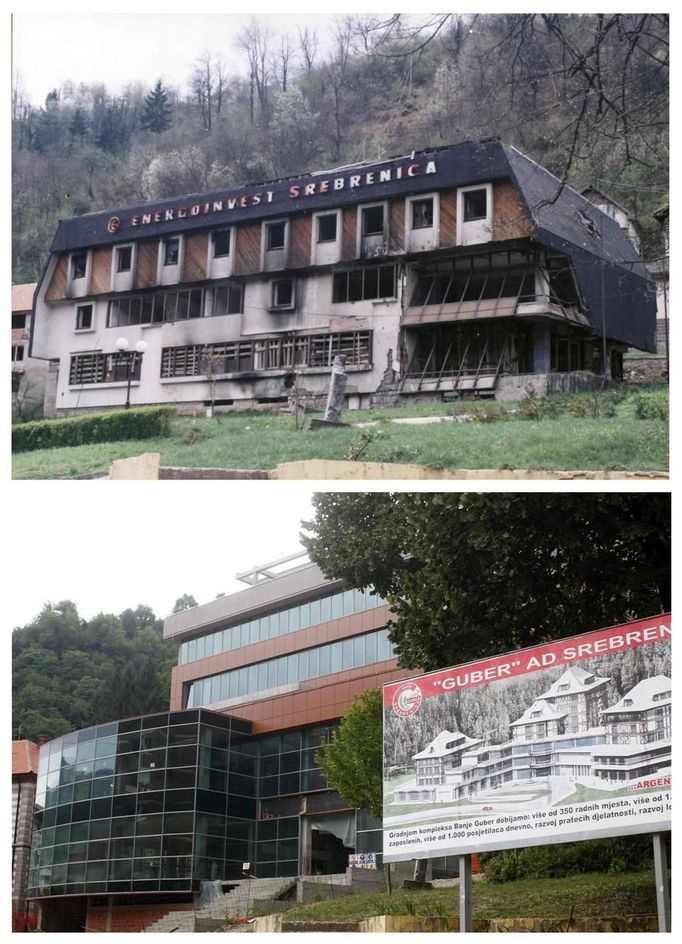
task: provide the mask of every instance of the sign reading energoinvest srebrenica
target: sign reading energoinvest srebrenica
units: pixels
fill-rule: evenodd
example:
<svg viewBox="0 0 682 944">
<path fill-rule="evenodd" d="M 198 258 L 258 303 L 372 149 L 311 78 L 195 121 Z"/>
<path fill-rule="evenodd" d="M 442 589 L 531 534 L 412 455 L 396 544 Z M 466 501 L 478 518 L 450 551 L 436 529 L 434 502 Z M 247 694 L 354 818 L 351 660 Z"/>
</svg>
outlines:
<svg viewBox="0 0 682 944">
<path fill-rule="evenodd" d="M 384 685 L 384 795 L 383 848 L 385 861 L 432 857 L 671 829 L 671 617 L 665 614 Z"/>
</svg>

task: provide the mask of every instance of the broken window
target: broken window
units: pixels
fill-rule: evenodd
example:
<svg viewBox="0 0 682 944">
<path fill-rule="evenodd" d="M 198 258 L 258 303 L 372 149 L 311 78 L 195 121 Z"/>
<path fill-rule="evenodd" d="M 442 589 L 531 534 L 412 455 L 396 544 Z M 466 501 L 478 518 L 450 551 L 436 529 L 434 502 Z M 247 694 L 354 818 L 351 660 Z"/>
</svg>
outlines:
<svg viewBox="0 0 682 944">
<path fill-rule="evenodd" d="M 415 267 L 416 279 L 410 302 L 411 306 L 439 305 L 486 299 L 517 298 L 521 301 L 531 301 L 535 299 L 535 263 L 533 255 L 516 252 L 500 252 L 484 255 L 462 256 L 425 266 Z"/>
<path fill-rule="evenodd" d="M 487 218 L 487 188 L 473 190 L 468 190 L 463 193 L 463 221 L 468 222 Z"/>
<path fill-rule="evenodd" d="M 211 357 L 215 373 L 229 373 L 256 370 L 284 370 L 293 367 L 331 367 L 335 356 L 342 354 L 346 355 L 348 365 L 368 367 L 371 363 L 371 345 L 372 333 L 366 331 L 314 335 L 278 336 L 250 341 L 223 342 L 206 345 L 192 345 L 162 349 L 161 378 L 183 376 L 201 376 L 205 374 L 206 358 Z"/>
<path fill-rule="evenodd" d="M 212 313 L 214 316 L 239 313 L 243 312 L 243 302 L 244 288 L 242 284 L 238 282 L 230 282 L 213 287 L 213 302 Z"/>
<path fill-rule="evenodd" d="M 393 264 L 383 266 L 375 266 L 339 272 L 335 272 L 333 278 L 333 285 L 332 302 L 337 303 L 395 297 L 396 291 L 396 268 Z"/>
<path fill-rule="evenodd" d="M 107 327 L 121 327 L 130 325 L 151 324 L 198 318 L 203 316 L 206 290 L 197 288 L 159 292 L 142 296 L 129 296 L 110 299 L 108 303 L 107 320 Z M 214 291 L 223 286 L 217 286 Z"/>
<path fill-rule="evenodd" d="M 271 308 L 276 309 L 292 309 L 294 306 L 294 279 L 273 280 L 272 287 Z"/>
<path fill-rule="evenodd" d="M 266 247 L 267 251 L 283 249 L 285 247 L 286 225 L 285 221 L 270 223 L 266 224 Z"/>
<path fill-rule="evenodd" d="M 91 304 L 78 306 L 76 312 L 76 330 L 88 330 L 92 328 L 93 320 L 93 305 Z"/>
<path fill-rule="evenodd" d="M 335 241 L 337 234 L 337 213 L 320 215 L 317 219 L 317 243 Z"/>
<path fill-rule="evenodd" d="M 379 235 L 383 235 L 384 229 L 384 206 L 382 204 L 374 206 L 362 208 L 361 223 L 361 231 L 363 236 Z"/>
<path fill-rule="evenodd" d="M 433 198 L 426 198 L 412 201 L 412 229 L 427 228 L 433 226 L 434 220 L 434 203 Z"/>
<path fill-rule="evenodd" d="M 173 266 L 178 264 L 179 260 L 180 241 L 179 237 L 164 239 L 163 244 L 164 249 L 163 264 L 165 266 Z"/>
<path fill-rule="evenodd" d="M 87 252 L 81 252 L 79 253 L 74 253 L 71 257 L 71 276 L 72 280 L 83 278 L 86 276 L 87 264 Z"/>
<path fill-rule="evenodd" d="M 128 370 L 130 370 L 130 379 L 139 380 L 141 371 L 142 353 L 135 352 L 118 352 L 107 354 L 100 352 L 93 352 L 74 355 L 71 357 L 69 379 L 69 385 L 83 385 L 124 381 L 128 380 Z"/>
<path fill-rule="evenodd" d="M 132 246 L 116 247 L 116 273 L 130 272 L 132 263 Z"/>
<path fill-rule="evenodd" d="M 558 256 L 547 258 L 547 271 L 551 293 L 550 300 L 564 307 L 579 307 L 580 303 L 579 294 L 573 268 L 568 257 Z"/>
<path fill-rule="evenodd" d="M 586 343 L 586 333 L 562 325 L 552 326 L 550 337 L 550 370 L 556 372 L 567 372 L 587 369 Z"/>
<path fill-rule="evenodd" d="M 212 236 L 213 252 L 214 258 L 217 258 L 229 256 L 230 252 L 230 229 L 222 229 L 213 232 Z"/>
</svg>

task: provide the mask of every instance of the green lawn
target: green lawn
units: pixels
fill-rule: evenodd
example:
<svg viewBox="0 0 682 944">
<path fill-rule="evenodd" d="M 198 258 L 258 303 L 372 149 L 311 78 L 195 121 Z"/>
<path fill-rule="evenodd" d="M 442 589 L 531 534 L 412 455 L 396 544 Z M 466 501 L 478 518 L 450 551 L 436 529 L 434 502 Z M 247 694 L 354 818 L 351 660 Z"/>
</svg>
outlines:
<svg viewBox="0 0 682 944">
<path fill-rule="evenodd" d="M 472 892 L 474 918 L 502 918 L 525 917 L 567 919 L 573 910 L 574 918 L 590 916 L 619 916 L 656 913 L 656 892 L 653 868 L 647 871 L 617 874 L 592 873 L 553 879 L 535 880 L 521 880 L 500 884 L 490 884 L 483 880 L 474 882 Z M 457 916 L 459 912 L 458 887 L 450 887 L 423 891 L 397 891 L 392 894 L 370 893 L 347 896 L 296 907 L 287 911 L 287 920 L 325 920 L 332 921 L 355 920 L 379 914 L 403 914 Z"/>
<path fill-rule="evenodd" d="M 258 412 L 221 414 L 211 419 L 175 418 L 170 438 L 109 443 L 20 453 L 13 457 L 13 478 L 63 478 L 105 471 L 114 459 L 159 451 L 162 466 L 201 467 L 268 470 L 280 463 L 306 459 L 358 459 L 375 462 L 416 463 L 432 468 L 563 470 L 667 470 L 668 426 L 665 420 L 635 418 L 632 398 L 643 393 L 639 390 L 618 402 L 615 416 L 596 419 L 566 415 L 534 421 L 521 419 L 506 411 L 507 419 L 494 422 L 451 422 L 414 426 L 391 423 L 393 416 L 448 415 L 454 410 L 451 404 L 431 404 L 392 410 L 346 413 L 344 419 L 353 424 L 374 419 L 378 424 L 369 428 L 296 429 L 293 416 Z M 455 409 L 466 412 L 468 405 L 460 402 Z"/>
</svg>

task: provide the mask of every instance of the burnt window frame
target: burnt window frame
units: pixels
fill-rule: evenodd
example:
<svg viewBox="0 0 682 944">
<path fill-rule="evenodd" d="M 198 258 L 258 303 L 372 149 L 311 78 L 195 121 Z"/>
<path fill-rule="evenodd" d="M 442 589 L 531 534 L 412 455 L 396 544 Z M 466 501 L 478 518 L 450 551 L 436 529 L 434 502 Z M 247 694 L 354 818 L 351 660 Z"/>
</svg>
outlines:
<svg viewBox="0 0 682 944">
<path fill-rule="evenodd" d="M 87 274 L 88 254 L 86 250 L 81 252 L 76 252 L 71 254 L 70 259 L 70 280 L 74 281 L 86 278 Z"/>
<path fill-rule="evenodd" d="M 489 194 L 489 188 L 485 185 L 478 187 L 478 186 L 462 189 L 462 223 L 476 222 L 488 219 L 490 215 Z M 470 199 L 481 192 L 484 196 L 484 212 L 476 215 L 470 215 L 468 210 Z"/>
<path fill-rule="evenodd" d="M 232 247 L 232 232 L 230 227 L 222 227 L 211 232 L 212 258 L 217 259 L 227 258 L 231 255 Z M 226 239 L 227 247 L 225 251 L 218 251 L 218 238 Z"/>
<path fill-rule="evenodd" d="M 90 386 L 114 383 L 125 383 L 128 379 L 128 366 L 130 363 L 130 382 L 138 382 L 141 377 L 141 372 L 143 353 L 135 351 L 118 351 L 105 353 L 101 351 L 88 351 L 72 354 L 70 358 L 68 386 L 73 387 Z"/>
<path fill-rule="evenodd" d="M 430 229 L 434 227 L 436 217 L 435 196 L 429 196 L 427 197 L 417 197 L 409 199 L 410 209 L 410 230 Z M 426 204 L 430 204 L 430 221 L 425 223 L 423 222 L 417 223 L 415 220 L 415 212 L 417 207 L 421 204 Z"/>
<path fill-rule="evenodd" d="M 224 358 L 224 369 L 215 370 L 216 375 L 258 370 L 276 370 L 285 373 L 294 368 L 313 368 L 330 370 L 336 353 L 355 352 L 356 358 L 348 361 L 346 365 L 367 369 L 371 368 L 373 353 L 373 332 L 369 330 L 357 331 L 262 337 L 250 340 L 215 342 L 204 345 L 183 345 L 164 347 L 161 352 L 160 380 L 172 380 L 178 377 L 195 377 L 202 380 L 205 376 L 204 367 L 207 355 Z"/>
<path fill-rule="evenodd" d="M 117 275 L 131 272 L 133 265 L 133 243 L 114 247 L 115 263 L 114 270 Z M 122 260 L 126 259 L 125 254 L 127 254 L 127 266 L 122 267 Z"/>
<path fill-rule="evenodd" d="M 357 268 L 340 270 L 333 273 L 332 286 L 332 304 L 339 304 L 369 301 L 380 301 L 396 298 L 397 286 L 397 266 L 393 263 L 358 267 Z M 391 280 L 392 284 L 391 294 L 383 294 L 386 289 L 386 282 L 388 274 L 384 275 L 381 270 L 392 270 Z M 377 294 L 372 294 L 371 278 L 376 272 L 376 288 Z M 361 287 L 358 295 L 357 286 Z"/>
<path fill-rule="evenodd" d="M 338 211 L 327 212 L 316 215 L 316 244 L 322 244 L 337 242 L 339 229 L 338 222 Z M 331 220 L 332 218 L 334 222 L 334 232 L 333 236 L 322 236 L 322 227 L 323 221 Z"/>
<path fill-rule="evenodd" d="M 293 310 L 296 306 L 296 280 L 292 277 L 285 277 L 287 278 L 276 279 L 271 282 L 270 310 L 275 311 L 288 311 Z M 278 296 L 282 286 L 289 286 L 289 296 L 287 301 L 283 301 L 279 300 Z"/>
<path fill-rule="evenodd" d="M 384 236 L 386 232 L 387 216 L 387 208 L 385 202 L 381 202 L 360 206 L 360 234 L 362 239 L 373 236 Z M 367 230 L 367 219 L 370 214 L 376 211 L 381 211 L 381 229 L 371 230 Z"/>
<path fill-rule="evenodd" d="M 243 282 L 236 280 L 231 280 L 212 287 L 211 312 L 211 317 L 221 317 L 236 314 L 242 314 L 244 310 L 244 304 L 245 286 Z M 216 311 L 216 300 L 219 294 L 226 293 L 226 302 L 224 311 Z"/>
<path fill-rule="evenodd" d="M 265 231 L 265 253 L 285 251 L 287 243 L 287 220 L 275 220 L 264 223 Z M 272 245 L 273 233 L 281 227 L 281 244 Z"/>
<path fill-rule="evenodd" d="M 170 236 L 162 239 L 163 255 L 162 267 L 171 267 L 179 265 L 180 261 L 181 237 L 179 236 Z M 169 250 L 174 244 L 175 248 L 175 258 L 169 257 Z"/>
<path fill-rule="evenodd" d="M 94 330 L 94 304 L 92 302 L 76 305 L 75 331 L 82 332 Z M 83 316 L 89 309 L 89 319 L 87 324 L 83 324 Z"/>
</svg>

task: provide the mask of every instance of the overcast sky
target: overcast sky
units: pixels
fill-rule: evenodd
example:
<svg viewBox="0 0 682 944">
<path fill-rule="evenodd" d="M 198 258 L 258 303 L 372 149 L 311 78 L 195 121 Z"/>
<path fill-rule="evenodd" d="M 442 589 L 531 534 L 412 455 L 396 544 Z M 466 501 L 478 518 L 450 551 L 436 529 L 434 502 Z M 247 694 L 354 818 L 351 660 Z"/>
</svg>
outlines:
<svg viewBox="0 0 682 944">
<path fill-rule="evenodd" d="M 229 72 L 244 72 L 244 54 L 235 51 L 234 38 L 255 15 L 276 34 L 289 32 L 295 40 L 298 26 L 317 31 L 322 49 L 326 46 L 333 14 L 239 14 L 119 13 L 111 14 L 38 12 L 14 14 L 13 27 L 13 74 L 18 75 L 21 89 L 34 105 L 42 106 L 49 90 L 61 87 L 66 80 L 78 83 L 103 82 L 111 92 L 118 93 L 124 85 L 139 82 L 150 88 L 159 77 L 167 85 L 185 88 L 195 60 L 205 50 L 223 59 Z"/>
<path fill-rule="evenodd" d="M 6 625 L 11 629 L 30 622 L 47 602 L 74 601 L 81 616 L 88 619 L 100 611 L 118 613 L 141 604 L 150 606 L 159 617 L 167 616 L 179 596 L 191 593 L 200 604 L 247 586 L 235 580 L 235 574 L 300 550 L 300 521 L 312 518 L 312 487 L 300 483 L 226 482 L 110 483 L 98 480 L 72 483 L 13 482 L 13 498 L 5 535 L 11 535 L 11 557 L 5 566 L 9 579 L 5 586 Z"/>
<path fill-rule="evenodd" d="M 325 11 L 324 3 L 296 4 L 297 13 L 272 13 L 272 4 L 249 3 L 249 13 L 224 14 L 225 4 L 216 0 L 203 0 L 195 11 L 186 5 L 150 3 L 146 0 L 118 0 L 115 13 L 92 13 L 92 3 L 70 2 L 67 11 L 55 12 L 54 4 L 41 0 L 26 0 L 13 18 L 13 76 L 19 75 L 22 91 L 35 106 L 42 106 L 48 92 L 69 80 L 75 83 L 103 82 L 111 93 L 119 93 L 124 85 L 139 82 L 150 88 L 159 77 L 166 84 L 185 89 L 195 60 L 205 50 L 221 58 L 231 73 L 245 72 L 244 54 L 235 51 L 234 38 L 254 16 L 268 26 L 274 34 L 289 33 L 295 40 L 298 28 L 317 31 L 319 43 L 318 57 L 323 56 L 331 44 L 330 28 L 334 19 L 347 14 Z M 509 3 L 479 0 L 464 7 L 464 12 L 511 12 Z M 639 11 L 641 4 L 627 0 L 603 0 L 599 8 L 606 12 L 610 9 Z M 362 14 L 388 16 L 396 10 L 385 0 L 377 0 Z M 565 7 L 575 12 L 593 12 L 593 4 L 574 0 Z M 522 5 L 523 12 L 544 11 L 548 3 L 529 0 Z M 432 14 L 418 11 L 402 17 L 421 23 Z"/>
</svg>

